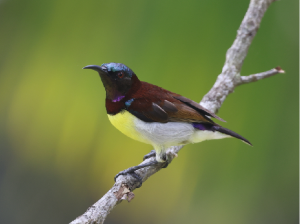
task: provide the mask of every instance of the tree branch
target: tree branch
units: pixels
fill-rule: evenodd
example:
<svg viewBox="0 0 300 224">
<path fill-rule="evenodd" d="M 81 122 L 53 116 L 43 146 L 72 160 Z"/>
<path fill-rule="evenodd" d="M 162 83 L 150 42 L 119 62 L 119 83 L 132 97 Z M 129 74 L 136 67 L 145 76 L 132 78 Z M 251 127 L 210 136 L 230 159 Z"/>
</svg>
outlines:
<svg viewBox="0 0 300 224">
<path fill-rule="evenodd" d="M 277 67 L 268 71 L 251 75 L 247 76 L 240 76 L 240 80 L 239 83 L 236 83 L 239 85 L 254 82 L 265 78 L 270 77 L 276 74 L 280 73 L 284 73 L 286 72 L 279 67 Z"/>
<path fill-rule="evenodd" d="M 213 112 L 217 112 L 228 95 L 239 85 L 256 81 L 280 73 L 284 73 L 284 71 L 279 67 L 272 69 L 269 71 L 248 76 L 240 76 L 240 71 L 252 40 L 256 34 L 263 16 L 268 7 L 275 0 L 251 0 L 248 10 L 237 32 L 236 38 L 232 46 L 228 50 L 226 54 L 226 60 L 222 72 L 218 77 L 212 89 L 205 95 L 200 103 L 202 106 Z M 132 192 L 139 184 L 135 178 L 130 175 L 122 176 L 122 175 L 117 178 L 116 182 L 110 190 L 98 201 L 92 206 L 82 215 L 75 219 L 71 224 L 102 224 L 113 208 L 123 200 L 132 200 L 134 196 Z M 144 182 L 152 175 L 160 170 L 162 168 L 159 164 L 155 167 L 151 166 L 135 171 L 141 177 Z M 183 146 L 173 146 L 168 149 L 167 152 L 168 161 L 172 161 Z M 148 158 L 140 164 L 143 164 L 155 160 L 155 158 Z"/>
</svg>

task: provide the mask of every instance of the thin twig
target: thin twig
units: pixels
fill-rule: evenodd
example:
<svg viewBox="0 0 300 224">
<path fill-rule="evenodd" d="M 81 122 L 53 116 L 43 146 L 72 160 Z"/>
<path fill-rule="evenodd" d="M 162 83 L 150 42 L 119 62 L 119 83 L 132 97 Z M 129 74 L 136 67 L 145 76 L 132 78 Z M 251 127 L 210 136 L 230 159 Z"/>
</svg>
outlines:
<svg viewBox="0 0 300 224">
<path fill-rule="evenodd" d="M 226 61 L 221 73 L 211 90 L 204 96 L 200 104 L 209 110 L 216 113 L 228 95 L 233 91 L 235 87 L 241 84 L 257 81 L 257 80 L 271 76 L 278 73 L 283 73 L 284 71 L 278 68 L 262 73 L 246 76 L 240 76 L 240 71 L 244 60 L 247 54 L 250 45 L 259 27 L 262 18 L 269 5 L 275 0 L 251 0 L 248 10 L 238 30 L 236 39 L 231 47 L 227 52 L 226 57 Z M 134 196 L 132 192 L 139 184 L 135 178 L 130 175 L 126 175 L 124 176 L 119 176 L 111 189 L 98 201 L 92 206 L 82 215 L 76 219 L 70 224 L 102 224 L 114 207 L 123 200 L 132 200 Z M 142 177 L 143 183 L 152 175 L 160 170 L 161 166 L 152 167 L 152 166 L 143 168 L 135 172 Z M 168 148 L 167 153 L 168 161 L 172 161 L 183 146 L 175 146 Z M 148 158 L 140 164 L 143 164 L 154 160 L 156 158 Z"/>
<path fill-rule="evenodd" d="M 279 67 L 277 67 L 268 71 L 251 75 L 247 76 L 241 76 L 240 79 L 239 85 L 248 83 L 257 81 L 262 79 L 267 78 L 279 73 L 284 73 L 286 72 Z"/>
</svg>

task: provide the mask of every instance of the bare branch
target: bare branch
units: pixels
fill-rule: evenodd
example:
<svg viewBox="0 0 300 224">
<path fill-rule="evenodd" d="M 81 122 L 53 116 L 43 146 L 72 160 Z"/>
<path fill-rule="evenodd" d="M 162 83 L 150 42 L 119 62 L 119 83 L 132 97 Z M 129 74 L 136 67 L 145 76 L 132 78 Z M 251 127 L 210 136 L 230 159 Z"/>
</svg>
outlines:
<svg viewBox="0 0 300 224">
<path fill-rule="evenodd" d="M 279 67 L 277 67 L 268 71 L 251 75 L 247 76 L 240 76 L 240 82 L 237 84 L 239 85 L 247 83 L 255 82 L 256 81 L 269 77 L 279 73 L 284 73 L 286 72 Z"/>
<path fill-rule="evenodd" d="M 200 104 L 204 107 L 216 113 L 226 98 L 234 89 L 238 85 L 240 78 L 240 73 L 243 62 L 247 54 L 252 41 L 258 30 L 263 16 L 265 12 L 269 6 L 274 0 L 251 0 L 249 7 L 245 16 L 237 32 L 237 36 L 232 46 L 228 50 L 226 54 L 226 60 L 222 70 L 222 73 L 218 76 L 217 80 L 211 90 L 205 95 Z"/>
<path fill-rule="evenodd" d="M 248 76 L 240 76 L 240 71 L 244 60 L 247 54 L 250 45 L 260 25 L 261 20 L 268 7 L 274 0 L 251 0 L 248 10 L 237 32 L 237 36 L 233 44 L 227 52 L 225 64 L 212 89 L 205 95 L 200 104 L 212 112 L 217 112 L 228 95 L 239 85 L 259 80 L 280 73 L 285 73 L 282 69 L 278 67 L 269 71 Z M 103 223 L 105 219 L 115 206 L 123 200 L 132 200 L 134 196 L 132 192 L 139 184 L 135 178 L 130 175 L 122 176 L 122 175 L 117 178 L 116 182 L 110 190 L 98 201 L 92 206 L 82 215 L 70 223 L 73 224 L 98 224 Z M 141 177 L 144 183 L 151 175 L 157 172 L 162 168 L 160 164 L 155 167 L 151 166 L 135 171 Z M 183 146 L 175 146 L 168 148 L 167 153 L 168 161 L 172 161 Z M 139 165 L 155 160 L 155 158 L 148 158 Z"/>
</svg>

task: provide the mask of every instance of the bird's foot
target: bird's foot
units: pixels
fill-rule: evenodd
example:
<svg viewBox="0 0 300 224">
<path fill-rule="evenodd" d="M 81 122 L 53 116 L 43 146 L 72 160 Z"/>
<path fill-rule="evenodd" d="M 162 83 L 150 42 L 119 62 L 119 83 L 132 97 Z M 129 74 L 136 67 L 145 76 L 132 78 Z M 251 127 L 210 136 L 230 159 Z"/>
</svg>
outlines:
<svg viewBox="0 0 300 224">
<path fill-rule="evenodd" d="M 156 165 L 158 163 L 155 159 L 155 161 L 152 161 L 148 163 L 142 164 L 137 166 L 131 167 L 125 170 L 120 172 L 115 176 L 114 180 L 116 181 L 116 180 L 120 175 L 124 175 L 128 174 L 132 176 L 137 179 L 140 184 L 136 187 L 138 188 L 142 186 L 142 182 L 143 182 L 142 178 L 136 173 L 135 172 L 135 171 L 145 167 Z"/>
<path fill-rule="evenodd" d="M 156 151 L 155 150 L 151 150 L 150 153 L 146 154 L 143 158 L 143 161 L 147 159 L 152 157 L 156 157 Z"/>
<path fill-rule="evenodd" d="M 165 161 L 163 163 L 165 164 L 161 167 L 163 168 L 167 168 L 170 162 L 168 161 L 167 156 L 165 153 L 162 157 L 162 159 Z"/>
<path fill-rule="evenodd" d="M 136 167 L 132 167 L 130 168 L 129 168 L 120 172 L 114 177 L 114 181 L 116 182 L 116 179 L 121 175 L 125 175 L 129 174 L 130 175 L 136 179 L 138 180 L 139 184 L 137 187 L 138 188 L 142 186 L 142 179 L 138 174 L 134 172 L 135 170 L 131 169 Z"/>
<path fill-rule="evenodd" d="M 161 167 L 163 168 L 167 168 L 169 164 L 169 162 L 168 161 L 164 161 L 166 162 L 162 162 L 165 164 Z"/>
<path fill-rule="evenodd" d="M 156 157 L 156 151 L 155 150 L 151 150 L 150 153 L 146 154 L 143 158 L 143 161 L 147 159 L 152 157 Z M 163 168 L 168 168 L 166 167 L 170 164 L 169 163 L 166 159 L 166 156 L 164 156 L 164 158 L 165 162 L 161 162 L 166 164 L 161 167 Z"/>
</svg>

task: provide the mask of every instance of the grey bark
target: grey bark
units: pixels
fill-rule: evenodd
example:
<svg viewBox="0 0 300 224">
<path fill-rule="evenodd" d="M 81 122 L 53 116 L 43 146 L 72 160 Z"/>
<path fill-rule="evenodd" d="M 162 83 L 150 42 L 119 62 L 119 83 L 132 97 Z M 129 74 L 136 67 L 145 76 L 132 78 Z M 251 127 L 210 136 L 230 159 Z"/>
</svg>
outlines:
<svg viewBox="0 0 300 224">
<path fill-rule="evenodd" d="M 218 77 L 215 83 L 209 92 L 205 95 L 200 103 L 202 106 L 215 113 L 217 112 L 228 95 L 239 85 L 256 81 L 280 73 L 285 73 L 280 67 L 277 67 L 268 71 L 248 76 L 241 76 L 240 73 L 242 65 L 252 41 L 257 32 L 264 14 L 269 6 L 275 0 L 251 0 L 249 7 L 243 20 L 237 32 L 236 40 L 228 50 L 226 54 L 226 60 L 221 73 Z M 70 224 L 102 224 L 113 208 L 123 200 L 131 201 L 134 197 L 133 191 L 139 184 L 136 179 L 129 175 L 124 176 L 119 176 L 113 186 L 104 196 L 88 209 L 85 213 L 74 220 Z M 152 175 L 160 170 L 162 167 L 159 165 L 155 167 L 145 167 L 135 172 L 141 176 L 144 182 Z M 172 161 L 183 146 L 175 146 L 168 149 L 167 152 L 168 161 Z M 155 158 L 148 158 L 140 164 L 143 164 L 155 160 Z"/>
</svg>

